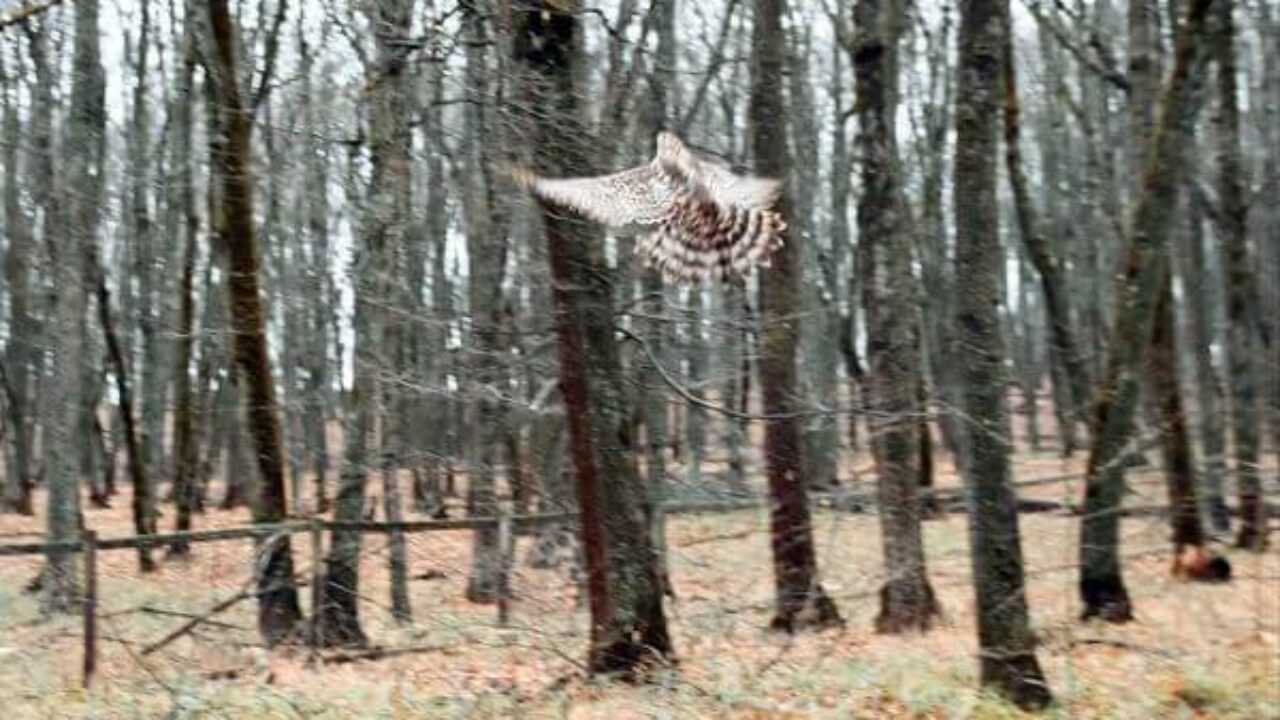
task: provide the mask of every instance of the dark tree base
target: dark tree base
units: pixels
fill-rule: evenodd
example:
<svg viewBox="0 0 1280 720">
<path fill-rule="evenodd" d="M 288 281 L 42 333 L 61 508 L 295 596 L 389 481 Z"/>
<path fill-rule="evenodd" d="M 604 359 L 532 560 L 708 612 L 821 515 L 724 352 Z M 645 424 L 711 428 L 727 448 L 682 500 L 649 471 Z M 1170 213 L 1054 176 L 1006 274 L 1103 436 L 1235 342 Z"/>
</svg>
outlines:
<svg viewBox="0 0 1280 720">
<path fill-rule="evenodd" d="M 1242 525 L 1238 533 L 1236 541 L 1236 547 L 1254 552 L 1261 552 L 1265 550 L 1268 544 L 1266 533 L 1261 531 L 1256 525 L 1247 523 Z"/>
<path fill-rule="evenodd" d="M 322 613 L 323 621 L 323 633 L 319 645 L 329 648 L 351 648 L 360 649 L 368 647 L 368 639 L 361 627 L 357 617 L 336 605 L 326 605 Z M 314 620 L 309 629 L 309 634 L 314 635 L 315 631 Z"/>
<path fill-rule="evenodd" d="M 1002 657 L 992 657 L 984 656 L 981 660 L 981 680 L 983 685 L 993 689 L 1012 703 L 1025 710 L 1037 710 L 1045 708 L 1053 702 L 1052 695 L 1033 652 Z"/>
<path fill-rule="evenodd" d="M 901 598 L 894 603 L 893 590 L 890 583 L 886 583 L 880 590 L 881 609 L 875 621 L 875 629 L 878 634 L 900 634 L 914 632 L 925 632 L 933 628 L 934 620 L 941 616 L 941 608 L 930 585 L 926 583 L 919 597 L 909 598 Z"/>
<path fill-rule="evenodd" d="M 1118 578 L 1101 579 L 1085 579 L 1081 581 L 1081 593 L 1085 607 L 1081 616 L 1082 620 L 1098 619 L 1112 623 L 1124 623 L 1134 620 L 1132 605 L 1122 581 Z"/>
<path fill-rule="evenodd" d="M 269 647 L 288 641 L 296 632 L 303 618 L 293 577 L 293 566 L 287 537 L 278 546 L 263 549 L 267 555 L 258 590 L 259 609 L 258 618 L 259 630 L 265 644 Z"/>
<path fill-rule="evenodd" d="M 594 676 L 602 676 L 627 682 L 640 683 L 654 677 L 654 671 L 674 665 L 676 661 L 666 632 L 648 633 L 636 638 L 618 638 L 591 648 L 588 660 L 588 672 Z"/>
<path fill-rule="evenodd" d="M 496 583 L 496 579 L 481 581 L 473 580 L 468 585 L 465 594 L 466 599 L 470 602 L 476 604 L 493 604 L 497 602 L 498 598 L 498 593 Z"/>
<path fill-rule="evenodd" d="M 821 587 L 815 587 L 808 595 L 802 603 L 794 603 L 789 607 L 780 609 L 770 623 L 770 630 L 791 634 L 803 630 L 819 630 L 842 627 L 844 623 L 834 602 L 822 591 Z"/>
<path fill-rule="evenodd" d="M 295 635 L 302 620 L 302 615 L 297 603 L 296 593 L 291 590 L 273 591 L 260 597 L 259 620 L 259 630 L 267 647 L 272 647 L 289 642 Z"/>
</svg>

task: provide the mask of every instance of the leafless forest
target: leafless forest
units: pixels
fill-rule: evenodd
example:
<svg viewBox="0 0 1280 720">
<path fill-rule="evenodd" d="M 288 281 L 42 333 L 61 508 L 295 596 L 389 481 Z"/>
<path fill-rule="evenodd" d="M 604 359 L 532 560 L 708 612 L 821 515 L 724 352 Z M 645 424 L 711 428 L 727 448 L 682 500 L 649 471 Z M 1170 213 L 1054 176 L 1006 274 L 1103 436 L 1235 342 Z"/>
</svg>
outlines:
<svg viewBox="0 0 1280 720">
<path fill-rule="evenodd" d="M 1280 12 L 1276 0 L 22 0 L 0 0 L 0 704 L 13 718 L 38 717 L 987 717 L 1280 718 L 1280 556 L 1268 543 L 1280 510 Z"/>
</svg>

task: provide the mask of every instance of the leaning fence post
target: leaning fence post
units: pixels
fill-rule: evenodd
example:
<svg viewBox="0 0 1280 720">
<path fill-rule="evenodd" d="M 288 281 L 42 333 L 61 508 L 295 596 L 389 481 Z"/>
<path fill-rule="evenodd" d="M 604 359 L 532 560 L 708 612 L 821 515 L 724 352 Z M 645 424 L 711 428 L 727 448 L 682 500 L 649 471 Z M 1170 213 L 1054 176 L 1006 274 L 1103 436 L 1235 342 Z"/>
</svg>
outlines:
<svg viewBox="0 0 1280 720">
<path fill-rule="evenodd" d="M 97 533 L 93 530 L 84 530 L 83 535 L 84 559 L 84 576 L 83 631 L 84 636 L 83 659 L 83 687 L 88 688 L 96 668 L 97 652 L 97 629 L 96 625 L 97 591 Z"/>
<path fill-rule="evenodd" d="M 322 524 L 318 518 L 312 518 L 310 522 L 311 570 L 311 607 L 312 623 L 310 637 L 310 656 L 309 661 L 313 664 L 318 663 L 320 649 L 323 644 L 322 586 L 323 582 L 322 564 L 323 560 L 322 535 Z"/>
<path fill-rule="evenodd" d="M 497 600 L 498 622 L 500 626 L 506 626 L 509 619 L 511 555 L 513 551 L 512 524 L 511 516 L 506 509 L 501 509 L 497 521 L 499 556 L 499 571 Z"/>
</svg>

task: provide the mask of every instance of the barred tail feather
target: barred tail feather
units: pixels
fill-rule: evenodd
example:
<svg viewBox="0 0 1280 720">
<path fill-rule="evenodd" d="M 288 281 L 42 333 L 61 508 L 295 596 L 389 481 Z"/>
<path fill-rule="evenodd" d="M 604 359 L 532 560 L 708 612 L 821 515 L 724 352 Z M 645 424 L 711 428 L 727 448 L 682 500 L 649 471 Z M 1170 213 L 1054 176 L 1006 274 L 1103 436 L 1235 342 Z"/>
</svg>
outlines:
<svg viewBox="0 0 1280 720">
<path fill-rule="evenodd" d="M 730 214 L 718 213 L 713 217 L 704 213 L 678 212 L 637 243 L 635 252 L 645 257 L 647 264 L 662 271 L 668 278 L 681 282 L 696 282 L 704 278 L 723 279 L 748 272 L 752 265 L 760 263 L 783 245 L 786 225 L 780 214 L 770 210 L 734 209 Z"/>
</svg>

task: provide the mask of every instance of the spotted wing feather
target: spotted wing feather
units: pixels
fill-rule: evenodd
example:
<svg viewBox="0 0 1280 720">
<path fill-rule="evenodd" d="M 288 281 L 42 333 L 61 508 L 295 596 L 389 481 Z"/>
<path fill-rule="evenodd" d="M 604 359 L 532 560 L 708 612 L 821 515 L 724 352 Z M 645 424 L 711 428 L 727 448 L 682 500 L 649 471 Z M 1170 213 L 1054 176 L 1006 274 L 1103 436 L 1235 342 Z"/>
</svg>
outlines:
<svg viewBox="0 0 1280 720">
<path fill-rule="evenodd" d="M 672 192 L 671 180 L 651 165 L 646 165 L 605 176 L 555 179 L 532 176 L 525 177 L 523 181 L 535 194 L 548 201 L 574 210 L 595 221 L 619 228 L 651 226 L 660 222 L 668 210 Z"/>
</svg>

